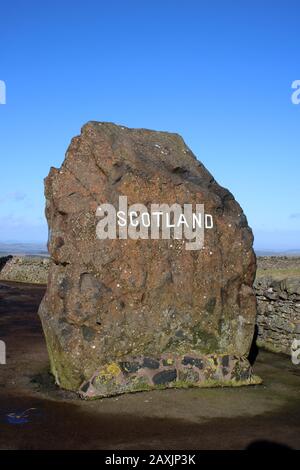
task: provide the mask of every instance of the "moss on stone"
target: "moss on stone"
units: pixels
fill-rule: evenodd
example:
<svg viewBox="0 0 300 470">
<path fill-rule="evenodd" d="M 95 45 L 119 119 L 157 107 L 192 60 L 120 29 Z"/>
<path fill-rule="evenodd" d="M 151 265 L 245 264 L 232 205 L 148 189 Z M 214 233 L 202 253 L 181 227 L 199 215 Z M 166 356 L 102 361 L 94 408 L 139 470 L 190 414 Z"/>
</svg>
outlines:
<svg viewBox="0 0 300 470">
<path fill-rule="evenodd" d="M 201 352 L 206 353 L 212 353 L 217 351 L 218 349 L 218 340 L 215 335 L 211 333 L 204 330 L 203 329 L 199 324 L 196 324 L 192 329 L 193 339 L 193 343 Z"/>
<path fill-rule="evenodd" d="M 277 346 L 276 344 L 265 341 L 260 341 L 258 338 L 257 343 L 257 345 L 258 347 L 270 352 L 275 353 L 281 353 L 281 346 L 279 345 Z"/>
<path fill-rule="evenodd" d="M 53 333 L 49 333 L 48 329 L 44 329 L 45 336 L 48 353 L 50 362 L 50 369 L 55 379 L 55 382 L 62 388 L 69 390 L 74 390 L 78 389 L 84 379 L 78 374 L 74 373 L 74 364 L 70 361 L 69 356 L 65 353 L 57 339 L 55 337 Z"/>
<path fill-rule="evenodd" d="M 166 362 L 168 365 L 173 365 L 174 364 L 174 360 L 172 358 L 168 358 L 167 357 Z"/>
</svg>

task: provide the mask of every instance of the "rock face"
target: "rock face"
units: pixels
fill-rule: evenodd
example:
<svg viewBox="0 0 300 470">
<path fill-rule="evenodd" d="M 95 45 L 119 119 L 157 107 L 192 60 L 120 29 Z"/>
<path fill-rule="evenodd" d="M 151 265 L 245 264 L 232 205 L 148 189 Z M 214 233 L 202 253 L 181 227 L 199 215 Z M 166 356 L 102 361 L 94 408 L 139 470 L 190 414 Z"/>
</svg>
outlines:
<svg viewBox="0 0 300 470">
<path fill-rule="evenodd" d="M 48 247 L 51 259 L 47 291 L 39 310 L 47 342 L 52 371 L 58 384 L 63 388 L 79 391 L 82 397 L 101 397 L 129 391 L 143 390 L 159 387 L 253 383 L 253 379 L 247 357 L 253 336 L 256 311 L 256 300 L 252 289 L 256 268 L 256 261 L 252 246 L 253 237 L 241 208 L 230 193 L 218 185 L 212 176 L 195 157 L 179 135 L 140 129 L 130 129 L 107 123 L 89 122 L 82 129 L 80 136 L 73 138 L 60 170 L 52 168 L 45 181 L 46 213 L 50 232 Z M 113 204 L 118 210 L 119 196 L 127 196 L 128 205 L 139 203 L 148 207 L 152 204 L 204 204 L 204 211 L 213 217 L 213 227 L 204 231 L 204 245 L 201 249 L 187 250 L 184 239 L 119 239 L 96 239 L 96 228 L 99 218 L 98 207 L 106 203 Z"/>
</svg>

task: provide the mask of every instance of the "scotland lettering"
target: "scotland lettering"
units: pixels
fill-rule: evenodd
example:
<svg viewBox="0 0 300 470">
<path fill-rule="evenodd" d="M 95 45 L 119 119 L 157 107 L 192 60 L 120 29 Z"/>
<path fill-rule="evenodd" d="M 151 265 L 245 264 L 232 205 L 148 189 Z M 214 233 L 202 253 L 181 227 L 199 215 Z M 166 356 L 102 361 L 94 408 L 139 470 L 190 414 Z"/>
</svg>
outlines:
<svg viewBox="0 0 300 470">
<path fill-rule="evenodd" d="M 183 207 L 177 203 L 171 205 L 165 204 L 151 204 L 150 210 L 143 204 L 138 203 L 128 206 L 127 196 L 120 196 L 118 210 L 110 203 L 103 204 L 96 209 L 96 217 L 100 218 L 96 228 L 96 235 L 99 240 L 108 239 L 150 239 L 154 240 L 161 239 L 165 240 L 170 239 L 184 240 L 186 250 L 198 250 L 202 248 L 204 243 L 204 229 L 213 229 L 213 218 L 211 214 L 206 214 L 204 210 L 204 204 L 196 204 L 193 212 L 193 204 L 184 204 Z"/>
</svg>

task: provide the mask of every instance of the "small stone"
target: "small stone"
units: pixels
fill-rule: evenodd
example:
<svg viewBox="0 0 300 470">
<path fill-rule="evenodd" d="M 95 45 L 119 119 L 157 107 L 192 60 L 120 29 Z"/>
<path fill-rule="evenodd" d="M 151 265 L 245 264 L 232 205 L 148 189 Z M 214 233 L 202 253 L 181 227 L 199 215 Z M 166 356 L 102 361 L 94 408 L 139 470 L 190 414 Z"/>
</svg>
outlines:
<svg viewBox="0 0 300 470">
<path fill-rule="evenodd" d="M 141 367 L 139 363 L 137 362 L 120 362 L 119 365 L 123 372 L 128 373 L 132 373 L 137 372 L 140 368 Z"/>
<path fill-rule="evenodd" d="M 152 358 L 146 357 L 145 357 L 143 361 L 143 363 L 141 367 L 143 367 L 151 369 L 158 369 L 159 367 L 159 361 L 156 360 Z"/>
<path fill-rule="evenodd" d="M 155 375 L 154 376 L 152 380 L 155 385 L 159 385 L 164 384 L 175 381 L 177 377 L 177 371 L 174 369 L 170 370 L 165 370 L 160 372 Z"/>
<path fill-rule="evenodd" d="M 203 360 L 199 359 L 200 358 L 195 358 L 186 356 L 182 361 L 183 366 L 184 365 L 188 365 L 195 366 L 200 369 L 204 368 L 203 367 Z"/>
</svg>

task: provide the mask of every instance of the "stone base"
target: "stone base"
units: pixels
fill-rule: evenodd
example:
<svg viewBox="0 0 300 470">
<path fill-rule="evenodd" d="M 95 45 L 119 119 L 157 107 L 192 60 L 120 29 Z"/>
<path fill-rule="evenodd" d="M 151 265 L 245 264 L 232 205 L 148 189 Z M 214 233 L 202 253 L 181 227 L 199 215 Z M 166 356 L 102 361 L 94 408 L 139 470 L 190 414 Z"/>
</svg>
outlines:
<svg viewBox="0 0 300 470">
<path fill-rule="evenodd" d="M 123 361 L 110 363 L 95 372 L 90 380 L 83 383 L 79 391 L 81 398 L 87 399 L 107 397 L 125 393 L 168 388 L 234 386 L 256 384 L 261 383 L 261 378 L 252 375 L 252 368 L 246 358 L 228 355 L 190 355 L 178 356 L 170 354 L 166 354 L 159 357 L 136 357 Z"/>
</svg>

